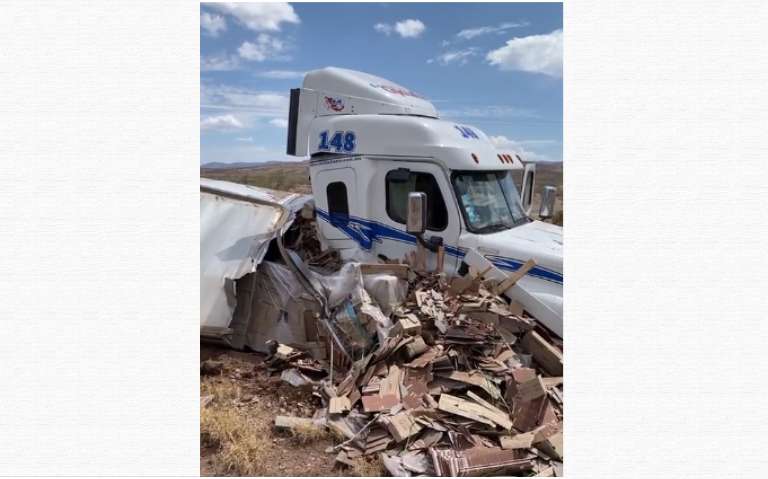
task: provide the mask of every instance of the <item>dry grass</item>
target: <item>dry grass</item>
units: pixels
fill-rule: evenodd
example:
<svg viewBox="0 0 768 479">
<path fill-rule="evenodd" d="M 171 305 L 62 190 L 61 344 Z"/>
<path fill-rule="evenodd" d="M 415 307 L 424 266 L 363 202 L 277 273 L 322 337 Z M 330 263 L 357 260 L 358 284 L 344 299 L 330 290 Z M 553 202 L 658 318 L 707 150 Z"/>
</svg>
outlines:
<svg viewBox="0 0 768 479">
<path fill-rule="evenodd" d="M 218 473 L 250 476 L 264 474 L 263 457 L 269 446 L 269 436 L 264 433 L 235 408 L 234 402 L 240 395 L 240 390 L 237 385 L 228 381 L 218 381 L 214 379 L 205 379 L 201 385 L 201 394 L 213 394 L 213 400 L 208 406 L 201 408 L 201 435 L 203 442 L 220 448 L 213 461 Z"/>
<path fill-rule="evenodd" d="M 301 445 L 313 443 L 319 440 L 329 438 L 332 436 L 325 427 L 315 427 L 300 425 L 291 429 L 291 434 L 294 442 Z"/>
<path fill-rule="evenodd" d="M 359 458 L 354 461 L 354 466 L 352 466 L 350 471 L 354 476 L 369 477 L 379 477 L 387 475 L 384 467 L 379 455 L 378 454 L 371 457 L 367 457 Z"/>
</svg>

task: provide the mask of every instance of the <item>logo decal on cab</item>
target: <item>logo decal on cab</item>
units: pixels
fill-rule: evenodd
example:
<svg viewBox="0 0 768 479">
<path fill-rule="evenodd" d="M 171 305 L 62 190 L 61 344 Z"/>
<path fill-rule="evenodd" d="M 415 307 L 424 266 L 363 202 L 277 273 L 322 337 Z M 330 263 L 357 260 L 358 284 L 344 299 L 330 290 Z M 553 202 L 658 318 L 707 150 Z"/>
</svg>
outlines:
<svg viewBox="0 0 768 479">
<path fill-rule="evenodd" d="M 336 98 L 325 96 L 324 98 L 326 106 L 330 109 L 337 112 L 344 110 L 344 104 L 342 98 Z"/>
</svg>

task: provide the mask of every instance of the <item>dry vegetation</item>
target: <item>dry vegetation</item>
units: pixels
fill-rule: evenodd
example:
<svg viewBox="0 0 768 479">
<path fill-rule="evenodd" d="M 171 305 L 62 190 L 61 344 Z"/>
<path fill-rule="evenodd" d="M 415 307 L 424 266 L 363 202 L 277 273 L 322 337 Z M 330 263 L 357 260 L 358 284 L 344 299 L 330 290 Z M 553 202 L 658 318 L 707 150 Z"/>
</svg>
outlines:
<svg viewBox="0 0 768 479">
<path fill-rule="evenodd" d="M 263 366 L 260 355 L 201 347 L 201 356 L 213 357 L 224 364 L 222 373 L 201 376 L 201 475 L 206 476 L 337 476 L 341 475 L 364 476 L 381 476 L 385 472 L 378 459 L 358 461 L 353 468 L 341 469 L 334 464 L 334 454 L 327 453 L 326 449 L 342 441 L 326 430 L 308 429 L 292 433 L 277 431 L 274 427 L 274 417 L 279 414 L 309 417 L 318 405 L 313 402 L 310 391 L 292 387 L 275 376 L 271 377 Z"/>
<path fill-rule="evenodd" d="M 311 194 L 308 165 L 306 161 L 296 163 L 284 163 L 277 165 L 270 165 L 259 167 L 224 169 L 215 169 L 201 168 L 201 177 L 215 179 L 285 191 Z"/>
</svg>

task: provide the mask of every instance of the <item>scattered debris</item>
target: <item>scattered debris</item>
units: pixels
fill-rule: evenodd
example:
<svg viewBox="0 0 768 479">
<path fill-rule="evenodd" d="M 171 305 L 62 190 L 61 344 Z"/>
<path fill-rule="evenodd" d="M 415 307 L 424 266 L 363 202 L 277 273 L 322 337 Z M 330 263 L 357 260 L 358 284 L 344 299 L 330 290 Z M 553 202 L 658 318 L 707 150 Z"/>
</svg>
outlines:
<svg viewBox="0 0 768 479">
<path fill-rule="evenodd" d="M 563 454 L 562 435 L 562 351 L 534 319 L 524 315 L 521 307 L 493 293 L 496 284 L 487 284 L 476 278 L 457 278 L 449 284 L 444 275 L 414 271 L 406 265 L 383 264 L 360 267 L 361 275 L 391 274 L 403 282 L 408 278 L 406 300 L 386 308 L 392 312 L 386 315 L 371 296 L 340 298 L 334 322 L 342 344 L 356 344 L 355 354 L 342 364 L 336 360 L 341 354 L 315 359 L 310 352 L 286 344 L 268 343 L 269 356 L 266 361 L 269 369 L 293 386 L 310 388 L 323 405 L 312 418 L 276 417 L 276 428 L 328 428 L 344 439 L 331 449 L 339 466 L 353 468 L 360 459 L 378 457 L 388 473 L 399 476 L 542 475 L 561 475 Z M 375 327 L 386 322 L 388 328 Z"/>
</svg>

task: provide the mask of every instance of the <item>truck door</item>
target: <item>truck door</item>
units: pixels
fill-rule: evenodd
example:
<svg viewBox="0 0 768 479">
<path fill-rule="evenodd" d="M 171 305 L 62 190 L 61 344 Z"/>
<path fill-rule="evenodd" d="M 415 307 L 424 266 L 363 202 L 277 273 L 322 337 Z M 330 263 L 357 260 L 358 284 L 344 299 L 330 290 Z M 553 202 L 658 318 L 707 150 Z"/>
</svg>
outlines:
<svg viewBox="0 0 768 479">
<path fill-rule="evenodd" d="M 359 216 L 356 177 L 354 169 L 347 167 L 334 169 L 324 170 L 317 173 L 316 177 L 317 187 L 315 198 L 319 217 L 319 226 L 324 237 L 331 243 L 331 247 L 338 249 L 344 249 L 354 246 L 353 241 L 345 231 L 350 228 L 350 218 Z"/>
<path fill-rule="evenodd" d="M 416 250 L 416 239 L 411 235 L 404 234 L 407 215 L 407 202 L 408 194 L 415 191 L 427 193 L 427 229 L 424 235 L 426 240 L 434 236 L 441 237 L 446 248 L 444 271 L 451 274 L 457 270 L 458 241 L 460 230 L 459 212 L 447 178 L 443 169 L 435 164 L 423 161 L 377 160 L 377 173 L 374 183 L 383 194 L 384 201 L 371 202 L 372 216 L 377 218 L 393 234 L 384 234 L 375 244 L 375 253 L 385 256 L 390 259 L 403 259 L 411 252 Z M 427 266 L 432 270 L 436 265 L 436 253 L 427 252 Z"/>
</svg>

